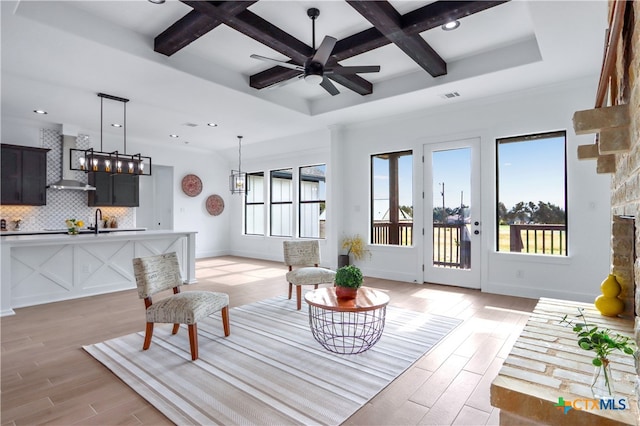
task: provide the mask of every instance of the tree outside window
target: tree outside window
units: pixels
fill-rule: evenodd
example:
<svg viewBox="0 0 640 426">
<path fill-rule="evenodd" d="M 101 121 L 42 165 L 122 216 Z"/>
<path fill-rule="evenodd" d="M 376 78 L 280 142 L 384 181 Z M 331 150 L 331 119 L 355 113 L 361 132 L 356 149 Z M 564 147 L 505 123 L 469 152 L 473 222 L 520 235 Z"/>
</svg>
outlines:
<svg viewBox="0 0 640 426">
<path fill-rule="evenodd" d="M 413 192 L 413 162 L 412 151 L 406 151 L 371 155 L 371 183 L 372 187 L 371 218 L 372 229 L 371 234 L 371 244 L 412 246 L 413 242 L 412 238 L 413 229 L 413 202 L 412 198 Z"/>
<path fill-rule="evenodd" d="M 325 238 L 326 218 L 326 164 L 319 165 L 299 167 L 299 234 L 300 238 Z"/>
<path fill-rule="evenodd" d="M 496 208 L 497 226 L 497 251 L 552 255 L 567 255 L 566 159 L 566 131 L 539 134 L 497 139 L 497 204 Z"/>
</svg>

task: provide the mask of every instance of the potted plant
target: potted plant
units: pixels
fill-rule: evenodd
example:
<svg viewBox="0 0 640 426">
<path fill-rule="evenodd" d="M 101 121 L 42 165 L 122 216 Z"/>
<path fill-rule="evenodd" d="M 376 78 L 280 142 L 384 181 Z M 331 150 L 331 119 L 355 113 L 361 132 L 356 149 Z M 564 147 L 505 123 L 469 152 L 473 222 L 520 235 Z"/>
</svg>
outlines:
<svg viewBox="0 0 640 426">
<path fill-rule="evenodd" d="M 361 270 L 357 267 L 353 265 L 347 265 L 338 269 L 335 276 L 336 294 L 339 299 L 353 299 L 356 297 L 358 288 L 361 287 L 363 280 L 363 276 Z"/>
<path fill-rule="evenodd" d="M 626 354 L 633 355 L 634 351 L 633 346 L 636 344 L 628 337 L 615 333 L 608 329 L 600 329 L 594 324 L 587 323 L 584 313 L 582 308 L 578 308 L 579 314 L 576 318 L 580 318 L 582 322 L 574 323 L 567 319 L 567 314 L 562 318 L 561 323 L 572 326 L 572 330 L 576 333 L 579 339 L 577 343 L 582 349 L 594 351 L 596 355 L 592 360 L 592 363 L 595 367 L 591 388 L 594 398 L 609 398 L 613 397 L 613 383 L 611 374 L 610 361 L 607 357 L 614 351 L 618 350 Z"/>
<path fill-rule="evenodd" d="M 349 256 L 353 254 L 354 259 L 359 260 L 363 259 L 366 256 L 370 257 L 371 255 L 370 251 L 366 248 L 365 243 L 363 239 L 358 233 L 352 236 L 348 236 L 343 238 L 341 244 L 342 249 L 348 250 L 346 255 L 339 255 L 338 262 L 338 266 L 339 268 L 350 264 L 350 260 Z"/>
</svg>

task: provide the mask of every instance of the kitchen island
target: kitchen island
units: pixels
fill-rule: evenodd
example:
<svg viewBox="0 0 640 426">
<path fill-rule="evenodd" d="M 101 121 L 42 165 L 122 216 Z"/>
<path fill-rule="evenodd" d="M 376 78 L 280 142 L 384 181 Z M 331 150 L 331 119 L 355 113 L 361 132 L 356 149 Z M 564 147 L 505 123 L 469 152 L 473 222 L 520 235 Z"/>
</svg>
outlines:
<svg viewBox="0 0 640 426">
<path fill-rule="evenodd" d="M 128 231 L 105 233 L 72 235 L 54 234 L 3 236 L 1 242 L 0 316 L 13 315 L 16 308 L 136 288 L 132 265 L 133 258 L 176 251 L 180 262 L 182 275 L 186 283 L 195 283 L 195 231 Z"/>
</svg>

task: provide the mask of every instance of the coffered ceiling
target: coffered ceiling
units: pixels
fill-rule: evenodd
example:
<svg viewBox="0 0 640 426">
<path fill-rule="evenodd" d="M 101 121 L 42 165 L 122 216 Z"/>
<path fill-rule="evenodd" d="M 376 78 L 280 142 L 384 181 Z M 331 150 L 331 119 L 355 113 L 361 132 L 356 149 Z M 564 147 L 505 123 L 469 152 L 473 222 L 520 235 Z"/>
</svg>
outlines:
<svg viewBox="0 0 640 426">
<path fill-rule="evenodd" d="M 607 14 L 606 1 L 576 1 L 442 2 L 419 1 L 360 2 L 335 0 L 311 1 L 200 2 L 167 0 L 164 4 L 136 1 L 2 1 L 2 120 L 36 120 L 70 125 L 93 133 L 100 124 L 98 91 L 128 98 L 128 137 L 155 144 L 181 144 L 215 150 L 233 147 L 241 133 L 248 144 L 311 131 L 335 124 L 377 119 L 583 78 L 594 78 L 594 87 L 601 65 Z M 333 66 L 380 65 L 380 72 L 333 78 L 333 83 L 340 93 L 333 97 L 321 87 L 298 79 L 268 88 L 293 72 L 250 57 L 254 54 L 300 65 L 312 52 L 312 24 L 306 11 L 313 6 L 321 11 L 315 23 L 316 48 L 326 35 L 338 39 L 329 62 Z M 460 28 L 443 32 L 441 26 L 448 17 L 459 18 Z M 49 111 L 45 117 L 34 117 L 36 107 Z"/>
</svg>

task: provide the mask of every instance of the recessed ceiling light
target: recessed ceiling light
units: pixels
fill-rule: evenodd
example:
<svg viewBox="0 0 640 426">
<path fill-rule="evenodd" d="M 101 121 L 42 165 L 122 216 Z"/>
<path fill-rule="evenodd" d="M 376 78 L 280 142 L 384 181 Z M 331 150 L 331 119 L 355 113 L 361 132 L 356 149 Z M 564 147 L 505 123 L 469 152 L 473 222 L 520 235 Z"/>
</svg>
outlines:
<svg viewBox="0 0 640 426">
<path fill-rule="evenodd" d="M 118 123 L 115 123 L 111 124 L 111 126 L 119 128 L 120 127 L 122 127 L 122 125 Z"/>
<path fill-rule="evenodd" d="M 37 114 L 49 114 L 46 111 L 42 110 L 34 110 L 33 112 Z"/>
<path fill-rule="evenodd" d="M 460 22 L 456 20 L 445 23 L 441 28 L 445 31 L 449 31 L 457 29 L 460 25 Z"/>
<path fill-rule="evenodd" d="M 170 134 L 169 137 L 174 138 L 178 138 L 179 136 L 175 134 Z"/>
<path fill-rule="evenodd" d="M 161 4 L 165 3 L 165 0 L 147 0 L 151 3 L 156 4 Z"/>
<path fill-rule="evenodd" d="M 219 125 L 215 123 L 208 123 L 206 124 L 210 127 L 216 127 Z"/>
</svg>

